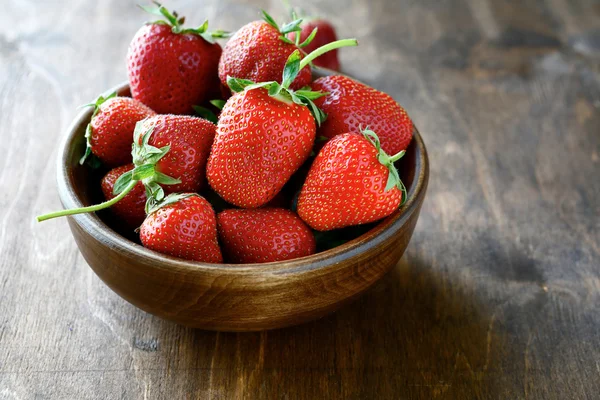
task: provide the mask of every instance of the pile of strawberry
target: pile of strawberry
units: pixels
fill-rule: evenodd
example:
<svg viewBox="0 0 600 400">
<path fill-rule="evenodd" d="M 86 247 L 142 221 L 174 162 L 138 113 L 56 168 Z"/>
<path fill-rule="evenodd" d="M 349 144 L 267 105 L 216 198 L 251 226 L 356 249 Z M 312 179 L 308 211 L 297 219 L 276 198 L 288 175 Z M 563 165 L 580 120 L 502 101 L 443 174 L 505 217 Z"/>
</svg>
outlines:
<svg viewBox="0 0 600 400">
<path fill-rule="evenodd" d="M 281 27 L 264 11 L 264 19 L 242 26 L 222 49 L 214 40 L 231 36 L 223 31 L 208 32 L 207 22 L 195 30 L 183 27 L 184 19 L 160 5 L 146 9 L 162 18 L 143 26 L 132 40 L 126 60 L 132 97 L 100 96 L 93 105 L 94 111 L 86 131 L 87 147 L 81 162 L 109 169 L 100 184 L 106 201 L 95 206 L 46 214 L 40 220 L 109 208 L 115 217 L 131 231 L 138 230 L 143 247 L 184 259 L 208 262 L 254 263 L 285 260 L 310 255 L 316 251 L 315 233 L 378 221 L 394 212 L 404 202 L 406 193 L 394 164 L 403 155 L 412 138 L 413 124 L 402 107 L 386 94 L 339 74 L 312 80 L 311 64 L 318 64 L 338 69 L 337 48 L 357 45 L 355 38 L 337 41 L 332 27 L 326 21 L 305 21 L 297 18 Z"/>
</svg>

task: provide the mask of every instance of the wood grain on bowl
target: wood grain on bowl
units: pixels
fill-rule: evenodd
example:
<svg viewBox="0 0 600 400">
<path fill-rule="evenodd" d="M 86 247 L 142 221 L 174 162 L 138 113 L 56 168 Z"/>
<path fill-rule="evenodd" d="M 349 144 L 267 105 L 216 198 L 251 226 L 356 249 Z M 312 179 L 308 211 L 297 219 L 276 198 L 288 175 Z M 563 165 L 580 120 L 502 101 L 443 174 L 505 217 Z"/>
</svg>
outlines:
<svg viewBox="0 0 600 400">
<path fill-rule="evenodd" d="M 401 163 L 400 172 L 408 188 L 408 200 L 403 207 L 362 236 L 338 247 L 311 256 L 283 262 L 245 265 L 196 263 L 169 257 L 144 248 L 115 231 L 96 214 L 85 214 L 69 217 L 69 225 L 79 248 L 85 259 L 98 276 L 113 290 L 125 299 L 145 311 L 180 324 L 206 329 L 225 331 L 246 331 L 270 329 L 293 325 L 321 317 L 335 310 L 358 296 L 380 279 L 395 265 L 406 249 L 418 218 L 427 187 L 429 169 L 426 148 L 416 128 L 414 139 Z M 96 190 L 90 187 L 90 170 L 78 163 L 83 148 L 83 134 L 91 112 L 83 111 L 70 128 L 59 157 L 58 174 L 59 191 L 63 205 L 68 208 L 93 204 Z M 128 87 L 124 84 L 117 88 L 120 93 L 127 93 Z"/>
</svg>

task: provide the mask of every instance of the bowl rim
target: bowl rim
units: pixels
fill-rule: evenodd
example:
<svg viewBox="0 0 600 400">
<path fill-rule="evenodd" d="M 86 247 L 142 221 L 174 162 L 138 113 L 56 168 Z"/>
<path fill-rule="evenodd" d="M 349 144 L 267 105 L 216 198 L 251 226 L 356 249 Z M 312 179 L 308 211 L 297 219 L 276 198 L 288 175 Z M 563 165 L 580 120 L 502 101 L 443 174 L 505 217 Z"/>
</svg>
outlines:
<svg viewBox="0 0 600 400">
<path fill-rule="evenodd" d="M 378 225 L 362 235 L 339 246 L 312 255 L 284 261 L 247 264 L 206 263 L 186 260 L 166 255 L 146 248 L 124 237 L 104 223 L 95 213 L 76 214 L 68 217 L 97 240 L 118 252 L 145 260 L 149 268 L 168 269 L 185 273 L 196 272 L 201 270 L 231 274 L 241 273 L 245 274 L 252 273 L 263 274 L 267 272 L 278 274 L 300 273 L 343 264 L 343 262 L 383 242 L 400 229 L 421 204 L 419 200 L 424 194 L 427 187 L 429 171 L 429 162 L 426 147 L 418 130 L 414 124 L 413 141 L 416 148 L 414 179 L 407 191 L 407 201 L 396 212 L 382 220 Z M 88 123 L 92 113 L 91 107 L 79 112 L 69 126 L 61 141 L 57 161 L 57 181 L 60 200 L 65 208 L 84 207 L 70 182 L 69 147 L 77 138 L 77 133 Z M 111 89 L 108 93 L 115 91 L 120 95 L 128 94 L 129 82 L 124 82 Z"/>
</svg>

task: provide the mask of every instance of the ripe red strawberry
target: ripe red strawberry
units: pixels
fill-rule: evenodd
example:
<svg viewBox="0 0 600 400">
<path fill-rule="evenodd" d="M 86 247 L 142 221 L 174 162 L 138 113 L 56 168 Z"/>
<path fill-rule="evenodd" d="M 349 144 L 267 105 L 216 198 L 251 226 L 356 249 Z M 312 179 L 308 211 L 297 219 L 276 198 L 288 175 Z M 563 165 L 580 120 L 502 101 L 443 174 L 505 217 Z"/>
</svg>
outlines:
<svg viewBox="0 0 600 400">
<path fill-rule="evenodd" d="M 282 73 L 288 57 L 300 47 L 295 44 L 284 36 L 290 32 L 299 30 L 299 24 L 302 20 L 297 20 L 280 28 L 277 24 L 268 14 L 263 11 L 265 21 L 254 21 L 240 28 L 231 38 L 225 46 L 219 64 L 219 77 L 222 84 L 226 86 L 228 77 L 250 80 L 256 82 L 276 81 L 282 83 Z M 306 65 L 299 73 L 297 77 L 291 85 L 291 89 L 299 89 L 310 84 L 312 78 L 310 66 Z"/>
<path fill-rule="evenodd" d="M 148 142 L 149 145 L 159 148 L 165 146 L 170 146 L 168 153 L 156 162 L 155 170 L 180 180 L 180 183 L 173 184 L 165 188 L 167 193 L 182 192 L 198 192 L 203 186 L 207 161 L 215 134 L 216 126 L 212 123 L 204 119 L 190 116 L 166 115 L 158 115 L 142 121 L 140 129 L 144 131 L 151 130 Z"/>
<path fill-rule="evenodd" d="M 406 149 L 411 141 L 414 127 L 412 122 L 406 112 L 391 96 L 344 76 L 337 75 L 320 78 L 314 81 L 311 86 L 313 90 L 318 91 L 329 92 L 327 96 L 316 100 L 315 104 L 319 107 L 328 115 L 327 119 L 320 128 L 319 134 L 329 138 L 348 132 L 356 132 L 367 127 L 376 132 L 380 139 L 382 148 L 389 154 L 395 154 Z"/>
<path fill-rule="evenodd" d="M 140 180 L 135 186 L 122 200 L 110 207 L 112 213 L 121 220 L 129 227 L 133 229 L 138 228 L 146 218 L 145 205 L 147 199 L 145 189 L 143 184 Z M 134 164 L 129 164 L 112 169 L 101 179 L 101 189 L 106 200 L 111 200 L 116 196 L 114 193 L 114 186 L 118 178 L 125 173 L 134 169 Z"/>
<path fill-rule="evenodd" d="M 218 89 L 218 65 L 222 50 L 220 46 L 214 42 L 214 38 L 227 37 L 224 31 L 207 32 L 208 22 L 196 29 L 186 29 L 182 27 L 184 20 L 162 6 L 158 8 L 147 8 L 146 10 L 165 19 L 144 25 L 136 34 L 129 47 L 127 67 L 132 96 L 146 104 L 159 113 L 188 114 L 192 113 L 192 106 L 209 100 L 208 96 Z"/>
<path fill-rule="evenodd" d="M 143 246 L 161 253 L 188 260 L 212 263 L 219 263 L 223 261 L 217 239 L 217 231 L 215 214 L 209 202 L 197 194 L 187 193 L 185 194 L 173 194 L 167 197 L 160 203 L 149 210 L 149 214 L 140 227 L 140 238 Z"/>
<path fill-rule="evenodd" d="M 313 163 L 299 196 L 297 210 L 300 217 L 315 230 L 324 231 L 376 221 L 393 213 L 401 204 L 405 191 L 393 162 L 402 157 L 404 151 L 390 157 L 381 148 L 377 136 L 371 131 L 364 131 L 363 135 L 356 133 L 348 133 L 336 136 L 325 144 Z"/>
<path fill-rule="evenodd" d="M 325 94 L 303 90 L 295 91 L 288 89 L 303 68 L 322 52 L 322 48 L 302 58 L 298 49 L 290 55 L 283 71 L 281 85 L 275 81 L 256 83 L 244 79 L 228 78 L 228 86 L 236 93 L 226 103 L 220 115 L 216 134 L 207 167 L 207 177 L 210 185 L 224 200 L 239 207 L 250 208 L 260 207 L 270 201 L 281 189 L 291 176 L 309 156 L 315 139 L 316 127 L 311 111 L 319 124 L 325 116 L 311 101 Z M 329 44 L 327 49 L 357 44 L 355 38 Z"/>
<path fill-rule="evenodd" d="M 95 107 L 91 120 L 86 129 L 87 149 L 81 160 L 81 164 L 93 153 L 102 163 L 109 167 L 120 166 L 132 162 L 131 150 L 133 141 L 133 133 L 137 122 L 149 116 L 155 115 L 154 111 L 139 101 L 128 97 L 115 97 L 117 93 L 112 93 L 106 97 L 101 96 L 93 103 L 88 105 Z"/>
<path fill-rule="evenodd" d="M 276 195 L 291 176 L 302 164 L 310 154 L 316 131 L 315 121 L 309 109 L 305 106 L 293 103 L 289 104 L 271 97 L 266 89 L 259 88 L 238 93 L 228 100 L 221 113 L 215 139 L 207 165 L 207 176 L 210 186 L 226 201 L 240 207 L 253 208 L 266 204 Z"/>
<path fill-rule="evenodd" d="M 322 46 L 337 40 L 335 29 L 328 21 L 321 19 L 304 19 L 301 25 L 301 28 L 299 41 L 303 42 L 308 39 L 314 30 L 317 29 L 317 32 L 312 41 L 303 48 L 305 52 L 309 53 Z M 327 68 L 336 71 L 340 71 L 340 63 L 338 57 L 338 50 L 336 49 L 318 57 L 314 60 L 314 64 L 320 67 Z M 295 40 L 296 32 L 288 33 L 288 38 L 291 40 Z"/>
<path fill-rule="evenodd" d="M 112 192 L 114 197 L 102 203 L 91 206 L 54 212 L 37 217 L 38 222 L 57 217 L 97 211 L 113 206 L 122 200 L 142 182 L 146 190 L 146 212 L 164 199 L 165 191 L 172 192 L 176 190 L 189 191 L 198 191 L 203 183 L 206 162 L 215 133 L 215 125 L 204 119 L 188 116 L 166 115 L 157 115 L 138 122 L 134 132 L 132 155 L 133 159 L 134 169 L 122 173 L 114 183 Z M 164 189 L 162 185 L 170 185 Z"/>
<path fill-rule="evenodd" d="M 262 208 L 260 209 L 228 209 L 217 215 L 218 230 L 226 260 L 235 263 L 257 263 L 287 260 L 314 254 L 316 245 L 313 233 L 296 214 L 288 210 L 280 208 Z"/>
</svg>

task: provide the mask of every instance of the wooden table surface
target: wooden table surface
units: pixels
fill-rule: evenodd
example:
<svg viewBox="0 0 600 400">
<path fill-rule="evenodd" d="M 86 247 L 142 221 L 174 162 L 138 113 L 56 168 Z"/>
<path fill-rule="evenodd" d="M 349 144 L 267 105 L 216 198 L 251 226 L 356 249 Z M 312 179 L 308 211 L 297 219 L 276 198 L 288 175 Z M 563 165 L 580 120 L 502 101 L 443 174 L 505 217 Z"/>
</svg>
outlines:
<svg viewBox="0 0 600 400">
<path fill-rule="evenodd" d="M 358 36 L 361 48 L 341 51 L 344 71 L 393 95 L 410 113 L 428 144 L 432 166 L 429 190 L 414 236 L 403 259 L 382 282 L 353 304 L 324 319 L 290 329 L 250 334 L 215 333 L 188 329 L 158 319 L 133 307 L 107 288 L 87 266 L 77 249 L 64 219 L 37 225 L 33 216 L 59 207 L 54 178 L 57 142 L 76 113 L 76 107 L 126 78 L 124 60 L 129 40 L 146 17 L 131 1 L 64 1 L 4 0 L 0 20 L 0 132 L 3 155 L 0 159 L 0 252 L 0 399 L 433 399 L 599 399 L 600 391 L 600 2 L 589 0 L 425 0 L 342 0 L 302 2 L 306 10 L 332 19 L 342 37 Z M 199 24 L 207 16 L 215 27 L 233 29 L 258 17 L 259 6 L 285 16 L 280 1 L 172 1 L 168 4 Z"/>
</svg>

